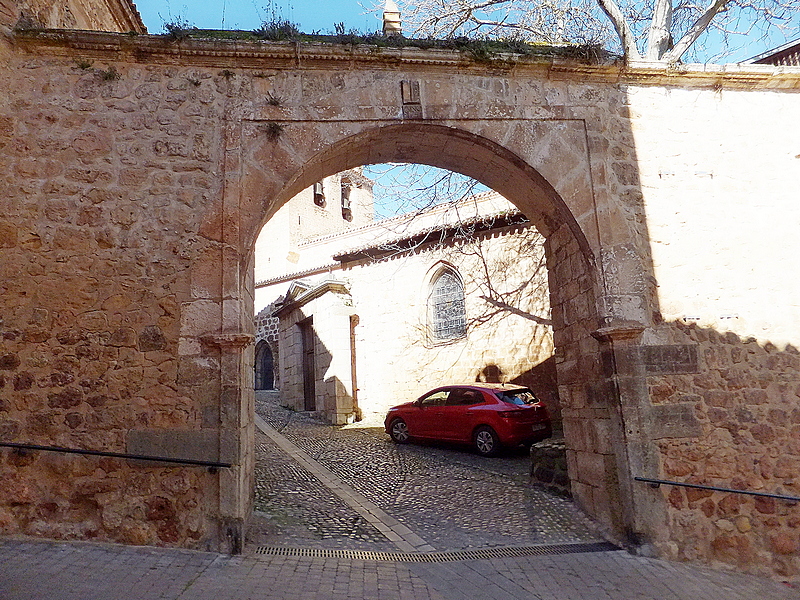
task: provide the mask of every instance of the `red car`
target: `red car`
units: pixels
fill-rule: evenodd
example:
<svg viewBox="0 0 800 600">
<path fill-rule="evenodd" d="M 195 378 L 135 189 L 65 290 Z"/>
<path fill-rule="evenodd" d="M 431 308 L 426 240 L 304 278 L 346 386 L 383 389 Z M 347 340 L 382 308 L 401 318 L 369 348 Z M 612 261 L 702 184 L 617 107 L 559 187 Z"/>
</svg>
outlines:
<svg viewBox="0 0 800 600">
<path fill-rule="evenodd" d="M 390 408 L 385 420 L 385 429 L 395 443 L 406 443 L 412 439 L 433 439 L 473 444 L 478 453 L 484 456 L 495 456 L 503 446 L 510 448 L 525 444 L 529 444 L 550 437 L 552 433 L 550 417 L 546 408 L 528 388 L 505 384 L 476 383 L 464 385 L 454 385 L 437 388 L 425 394 L 415 401 Z"/>
</svg>

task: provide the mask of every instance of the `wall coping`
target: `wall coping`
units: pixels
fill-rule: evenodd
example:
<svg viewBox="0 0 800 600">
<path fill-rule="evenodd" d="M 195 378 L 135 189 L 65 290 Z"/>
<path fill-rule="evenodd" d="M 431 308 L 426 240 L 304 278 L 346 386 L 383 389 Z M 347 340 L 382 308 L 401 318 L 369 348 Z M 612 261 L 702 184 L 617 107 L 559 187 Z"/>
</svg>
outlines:
<svg viewBox="0 0 800 600">
<path fill-rule="evenodd" d="M 647 86 L 665 86 L 720 89 L 800 89 L 800 67 L 744 64 L 706 65 L 668 65 L 643 61 L 624 63 L 591 64 L 561 57 L 534 57 L 506 54 L 489 61 L 478 61 L 461 52 L 441 49 L 387 48 L 304 42 L 275 42 L 220 39 L 190 39 L 176 40 L 167 35 L 143 35 L 67 30 L 24 30 L 6 36 L 15 48 L 35 55 L 76 57 L 153 64 L 177 64 L 185 66 L 255 69 L 280 69 L 361 68 L 398 70 L 410 67 L 433 70 L 490 75 L 527 75 L 533 73 L 552 79 L 576 79 L 584 82 Z"/>
</svg>

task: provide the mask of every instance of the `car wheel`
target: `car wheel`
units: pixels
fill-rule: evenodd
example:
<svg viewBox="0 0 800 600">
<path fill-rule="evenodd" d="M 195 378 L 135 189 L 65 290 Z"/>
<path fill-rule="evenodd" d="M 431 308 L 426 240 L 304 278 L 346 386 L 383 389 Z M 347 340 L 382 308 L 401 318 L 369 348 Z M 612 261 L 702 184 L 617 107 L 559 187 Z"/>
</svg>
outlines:
<svg viewBox="0 0 800 600">
<path fill-rule="evenodd" d="M 494 456 L 500 451 L 500 441 L 495 431 L 491 427 L 483 426 L 477 429 L 473 436 L 474 445 L 478 453 L 483 456 Z"/>
<path fill-rule="evenodd" d="M 394 442 L 401 444 L 407 443 L 409 441 L 410 437 L 407 424 L 403 419 L 397 418 L 390 424 L 389 431 L 390 436 Z"/>
</svg>

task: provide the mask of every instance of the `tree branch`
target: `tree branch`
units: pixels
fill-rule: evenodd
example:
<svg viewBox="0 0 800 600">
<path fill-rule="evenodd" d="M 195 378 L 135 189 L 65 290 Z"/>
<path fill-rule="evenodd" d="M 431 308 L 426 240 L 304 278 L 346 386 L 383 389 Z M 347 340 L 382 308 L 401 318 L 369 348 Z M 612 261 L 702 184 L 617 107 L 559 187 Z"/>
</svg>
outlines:
<svg viewBox="0 0 800 600">
<path fill-rule="evenodd" d="M 607 16 L 613 25 L 622 44 L 625 55 L 628 61 L 635 60 L 640 60 L 641 56 L 636 45 L 635 37 L 628 24 L 619 7 L 614 0 L 597 0 L 599 6 Z"/>
<path fill-rule="evenodd" d="M 731 0 L 714 0 L 701 16 L 697 19 L 687 32 L 671 50 L 662 56 L 663 62 L 673 63 L 677 62 L 681 57 L 707 28 L 716 15 L 724 9 Z"/>
</svg>

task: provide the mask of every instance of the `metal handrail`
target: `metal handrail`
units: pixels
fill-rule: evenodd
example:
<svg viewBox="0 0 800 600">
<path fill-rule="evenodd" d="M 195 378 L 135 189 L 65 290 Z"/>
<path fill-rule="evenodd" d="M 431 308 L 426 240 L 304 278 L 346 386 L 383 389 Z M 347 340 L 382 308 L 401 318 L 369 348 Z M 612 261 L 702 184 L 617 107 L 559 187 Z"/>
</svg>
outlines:
<svg viewBox="0 0 800 600">
<path fill-rule="evenodd" d="M 754 496 L 771 498 L 784 500 L 792 502 L 800 502 L 800 497 L 745 490 L 741 490 L 696 484 L 638 477 L 634 477 L 634 480 L 649 483 L 652 487 L 656 488 L 663 484 L 668 485 L 698 489 L 734 493 Z"/>
<path fill-rule="evenodd" d="M 19 450 L 32 450 L 107 457 L 146 461 L 172 463 L 177 464 L 208 467 L 213 469 L 220 468 L 229 468 L 233 465 L 229 463 L 189 459 L 161 457 L 145 455 L 89 450 L 50 446 L 20 443 L 0 442 L 0 447 L 4 447 L 13 448 Z"/>
</svg>

